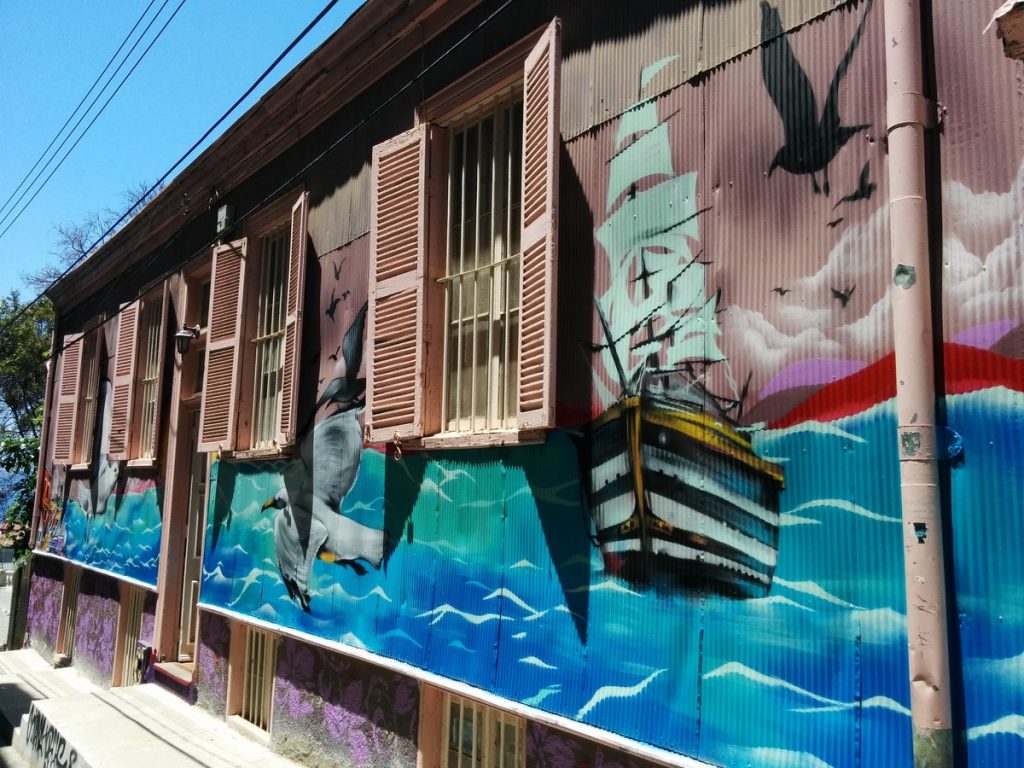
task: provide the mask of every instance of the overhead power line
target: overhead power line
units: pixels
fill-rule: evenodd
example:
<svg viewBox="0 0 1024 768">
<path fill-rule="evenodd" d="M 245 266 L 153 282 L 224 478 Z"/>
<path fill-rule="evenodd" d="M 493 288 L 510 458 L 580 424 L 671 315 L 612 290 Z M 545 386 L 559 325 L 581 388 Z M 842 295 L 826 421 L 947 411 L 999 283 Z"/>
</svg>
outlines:
<svg viewBox="0 0 1024 768">
<path fill-rule="evenodd" d="M 0 207 L 0 213 L 4 212 L 8 205 L 46 156 L 96 87 L 97 85 L 133 35 L 156 1 L 150 0 L 149 4 L 139 17 L 87 91 L 35 162 L 8 197 Z"/>
<path fill-rule="evenodd" d="M 248 210 L 234 219 L 236 225 L 241 223 L 292 187 L 311 169 L 322 161 L 355 133 L 409 89 L 421 81 L 424 76 L 489 24 L 510 6 L 515 0 L 506 0 L 475 26 L 426 65 L 406 83 L 393 92 L 348 130 Z M 68 268 L 34 299 L 23 307 L 8 323 L 8 328 L 43 297 L 45 293 L 64 277 L 86 257 L 82 256 Z M 333 0 L 328 5 L 260 78 L 260 81 L 337 2 Z M 218 238 L 214 237 L 195 249 L 180 265 L 165 273 L 164 277 L 174 273 L 210 248 Z M 141 262 L 142 268 L 152 264 L 164 249 L 158 249 Z M 98 243 L 128 215 L 128 211 L 97 240 Z M 98 325 L 102 325 L 120 314 L 118 309 Z M 154 186 L 161 184 L 174 168 L 173 166 Z M 64 348 L 58 345 L 53 354 L 60 354 Z M 212 132 L 228 113 L 203 136 Z M 259 80 L 248 90 L 246 96 L 258 84 Z M 189 151 L 195 148 L 204 139 L 200 139 Z M 234 106 L 244 99 L 244 94 Z M 8 329 L 2 328 L 0 334 Z"/>
<path fill-rule="evenodd" d="M 31 204 L 71 153 L 85 136 L 96 121 L 145 57 L 184 4 L 185 0 L 181 1 L 177 7 L 113 91 L 72 145 L 14 217 L 0 233 L 0 240 Z M 39 170 L 11 208 L 0 221 L 0 225 L 8 218 L 39 178 L 47 169 L 57 155 L 71 138 L 113 80 L 122 69 L 170 0 L 165 0 L 160 8 L 143 31 L 125 57 L 107 80 L 54 153 Z"/>
</svg>

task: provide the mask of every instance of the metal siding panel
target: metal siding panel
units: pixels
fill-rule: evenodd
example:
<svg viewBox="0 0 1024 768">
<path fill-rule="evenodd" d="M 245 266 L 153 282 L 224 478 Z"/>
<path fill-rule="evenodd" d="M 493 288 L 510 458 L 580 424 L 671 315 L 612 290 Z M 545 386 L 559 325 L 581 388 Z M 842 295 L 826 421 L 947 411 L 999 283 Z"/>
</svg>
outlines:
<svg viewBox="0 0 1024 768">
<path fill-rule="evenodd" d="M 1020 501 L 1024 493 L 1024 362 L 1024 274 L 1021 269 L 1024 240 L 1021 224 L 1024 207 L 1024 95 L 1019 64 L 1006 59 L 994 31 L 979 36 L 996 4 L 940 3 L 933 14 L 937 97 L 943 109 L 942 132 L 938 139 L 941 160 L 942 292 L 943 380 L 946 394 L 940 412 L 963 446 L 963 455 L 947 467 L 951 528 L 944 534 L 952 552 L 951 582 L 957 586 L 948 613 L 959 618 L 952 627 L 951 662 L 954 684 L 961 684 L 967 765 L 976 766 L 1024 765 L 1024 743 L 1019 722 L 1024 712 L 1024 687 L 1020 674 L 1024 648 L 1024 619 L 1020 611 L 1020 543 L 1024 538 Z"/>
</svg>

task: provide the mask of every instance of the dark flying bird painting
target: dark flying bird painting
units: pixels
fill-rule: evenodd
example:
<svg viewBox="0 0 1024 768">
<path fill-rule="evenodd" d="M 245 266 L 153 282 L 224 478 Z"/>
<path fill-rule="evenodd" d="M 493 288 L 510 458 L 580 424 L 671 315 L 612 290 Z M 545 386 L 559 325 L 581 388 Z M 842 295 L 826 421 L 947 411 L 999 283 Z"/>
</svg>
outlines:
<svg viewBox="0 0 1024 768">
<path fill-rule="evenodd" d="M 846 74 L 859 43 L 874 0 L 868 0 L 863 16 L 843 56 L 836 67 L 820 118 L 816 98 L 809 78 L 792 50 L 776 8 L 765 2 L 761 3 L 762 72 L 764 84 L 780 116 L 784 130 L 784 143 L 772 159 L 768 172 L 769 177 L 776 168 L 798 175 L 811 175 L 813 192 L 829 195 L 828 166 L 843 146 L 857 133 L 868 128 L 870 124 L 842 125 L 838 104 L 839 86 Z M 819 171 L 823 175 L 820 188 L 816 176 Z"/>
</svg>

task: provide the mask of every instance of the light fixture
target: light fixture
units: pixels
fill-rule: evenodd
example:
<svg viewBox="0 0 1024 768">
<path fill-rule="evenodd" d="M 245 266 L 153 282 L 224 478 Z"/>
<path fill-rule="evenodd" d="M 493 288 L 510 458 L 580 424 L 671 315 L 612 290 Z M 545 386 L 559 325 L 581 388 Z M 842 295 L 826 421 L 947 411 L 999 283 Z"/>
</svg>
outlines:
<svg viewBox="0 0 1024 768">
<path fill-rule="evenodd" d="M 175 341 L 176 349 L 179 355 L 183 355 L 187 353 L 191 340 L 198 337 L 200 332 L 200 327 L 198 324 L 190 329 L 188 326 L 183 325 L 181 329 L 175 334 Z"/>
</svg>

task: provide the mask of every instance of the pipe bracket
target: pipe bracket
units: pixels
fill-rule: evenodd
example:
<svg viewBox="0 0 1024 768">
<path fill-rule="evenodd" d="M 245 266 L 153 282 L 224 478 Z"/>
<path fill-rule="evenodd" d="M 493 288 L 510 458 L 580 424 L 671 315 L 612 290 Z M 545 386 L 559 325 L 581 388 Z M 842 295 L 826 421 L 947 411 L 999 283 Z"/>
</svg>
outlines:
<svg viewBox="0 0 1024 768">
<path fill-rule="evenodd" d="M 887 135 L 898 128 L 910 125 L 919 125 L 927 130 L 937 128 L 940 123 L 940 110 L 938 104 L 918 93 L 905 92 L 888 97 L 887 102 Z"/>
</svg>

